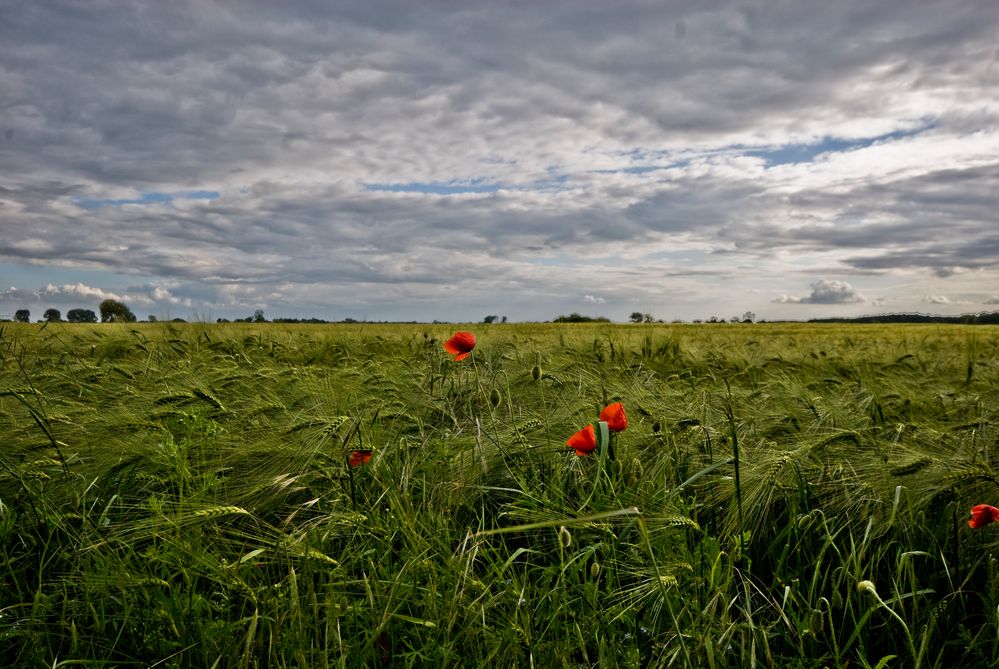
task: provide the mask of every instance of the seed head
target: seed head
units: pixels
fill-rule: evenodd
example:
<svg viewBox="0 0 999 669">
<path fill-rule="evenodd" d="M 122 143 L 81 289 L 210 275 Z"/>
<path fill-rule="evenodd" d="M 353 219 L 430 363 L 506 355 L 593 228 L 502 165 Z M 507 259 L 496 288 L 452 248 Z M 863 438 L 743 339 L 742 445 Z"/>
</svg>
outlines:
<svg viewBox="0 0 999 669">
<path fill-rule="evenodd" d="M 872 594 L 877 597 L 878 595 L 876 588 L 873 582 L 869 580 L 862 580 L 857 585 L 857 592 L 868 592 Z"/>
</svg>

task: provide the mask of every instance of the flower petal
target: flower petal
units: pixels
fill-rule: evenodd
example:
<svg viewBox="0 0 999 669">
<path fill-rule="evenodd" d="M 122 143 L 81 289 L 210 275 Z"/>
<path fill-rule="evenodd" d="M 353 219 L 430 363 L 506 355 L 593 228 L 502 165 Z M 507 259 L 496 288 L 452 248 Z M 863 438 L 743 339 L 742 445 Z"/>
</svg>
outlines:
<svg viewBox="0 0 999 669">
<path fill-rule="evenodd" d="M 444 350 L 455 356 L 455 361 L 464 359 L 474 349 L 476 342 L 474 334 L 467 331 L 458 331 L 449 339 L 444 344 Z"/>
<path fill-rule="evenodd" d="M 602 410 L 599 417 L 600 420 L 607 422 L 608 427 L 611 431 L 618 432 L 625 430 L 628 423 L 622 402 L 616 402 L 609 405 Z"/>
<path fill-rule="evenodd" d="M 584 456 L 589 455 L 597 448 L 597 443 L 593 425 L 589 424 L 570 437 L 565 443 L 575 451 L 578 456 Z"/>
<path fill-rule="evenodd" d="M 352 469 L 368 463 L 372 457 L 372 451 L 367 449 L 362 449 L 360 450 L 355 450 L 350 452 L 348 456 L 348 464 Z"/>
<path fill-rule="evenodd" d="M 976 505 L 971 508 L 971 519 L 968 521 L 969 527 L 977 529 L 994 522 L 999 521 L 999 510 L 995 507 L 985 504 Z"/>
</svg>

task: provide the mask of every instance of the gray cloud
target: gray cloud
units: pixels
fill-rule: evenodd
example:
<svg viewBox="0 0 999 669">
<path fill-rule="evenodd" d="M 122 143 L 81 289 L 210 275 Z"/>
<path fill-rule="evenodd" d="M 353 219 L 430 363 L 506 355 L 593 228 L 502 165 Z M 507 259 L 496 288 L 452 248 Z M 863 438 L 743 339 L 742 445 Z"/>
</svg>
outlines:
<svg viewBox="0 0 999 669">
<path fill-rule="evenodd" d="M 811 283 L 812 292 L 806 297 L 795 297 L 787 295 L 782 295 L 775 299 L 775 303 L 802 304 L 821 304 L 825 305 L 846 304 L 865 302 L 866 298 L 853 288 L 849 283 L 836 280 L 822 280 Z"/>
<path fill-rule="evenodd" d="M 123 299 L 122 295 L 112 293 L 80 283 L 57 286 L 50 283 L 35 290 L 28 290 L 12 287 L 0 293 L 0 299 L 23 302 L 44 300 L 54 298 L 58 300 L 67 299 L 78 299 L 97 300 L 114 299 L 119 300 Z"/>
<path fill-rule="evenodd" d="M 963 299 L 954 299 L 944 295 L 923 295 L 923 302 L 926 303 L 936 305 L 969 305 L 974 304 L 974 301 Z"/>
<path fill-rule="evenodd" d="M 176 285 L 152 284 L 133 286 L 118 292 L 109 291 L 81 283 L 59 285 L 48 284 L 35 289 L 26 289 L 11 287 L 0 293 L 0 302 L 23 304 L 54 304 L 58 306 L 72 306 L 87 303 L 95 304 L 108 299 L 128 302 L 143 306 L 158 304 L 169 306 L 190 307 L 195 303 L 190 297 L 175 294 Z"/>
<path fill-rule="evenodd" d="M 201 4 L 121 2 L 90 5 L 57 2 L 9 7 L 0 26 L 0 259 L 8 285 L 23 265 L 134 276 L 136 287 L 99 288 L 166 308 L 242 310 L 255 305 L 325 314 L 354 307 L 401 314 L 405 305 L 423 304 L 451 314 L 482 304 L 551 304 L 551 314 L 587 294 L 623 303 L 636 293 L 662 307 L 707 308 L 704 299 L 721 299 L 720 281 L 734 277 L 765 295 L 774 275 L 805 281 L 817 274 L 917 275 L 959 282 L 970 272 L 999 273 L 999 243 L 992 213 L 999 209 L 999 77 L 994 65 L 999 6 L 971 2 L 906 6 L 852 2 L 817 4 L 805 12 L 758 1 L 684 7 L 643 3 L 543 3 L 532 7 L 470 2 L 457 7 L 407 3 Z M 141 201 L 145 195 L 216 191 L 220 197 L 87 207 L 88 200 Z M 829 304 L 814 293 L 779 303 Z M 615 296 L 604 288 L 608 274 L 620 279 Z"/>
</svg>

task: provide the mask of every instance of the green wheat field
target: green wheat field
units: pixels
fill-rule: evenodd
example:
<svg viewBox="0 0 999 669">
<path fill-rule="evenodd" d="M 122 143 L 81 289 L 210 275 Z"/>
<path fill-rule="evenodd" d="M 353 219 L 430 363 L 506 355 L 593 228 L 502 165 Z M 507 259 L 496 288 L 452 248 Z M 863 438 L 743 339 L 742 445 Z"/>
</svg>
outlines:
<svg viewBox="0 0 999 669">
<path fill-rule="evenodd" d="M 630 325 L 354 325 L 3 324 L 0 339 L 0 665 L 7 667 L 831 667 L 989 667 L 999 655 L 999 525 L 969 528 L 969 507 L 999 501 L 999 328 L 993 326 L 776 324 Z M 616 400 L 625 407 L 629 425 L 591 456 L 579 458 L 564 442 Z M 457 329 L 474 331 L 478 341 L 471 357 L 456 363 L 442 345 Z"/>
</svg>

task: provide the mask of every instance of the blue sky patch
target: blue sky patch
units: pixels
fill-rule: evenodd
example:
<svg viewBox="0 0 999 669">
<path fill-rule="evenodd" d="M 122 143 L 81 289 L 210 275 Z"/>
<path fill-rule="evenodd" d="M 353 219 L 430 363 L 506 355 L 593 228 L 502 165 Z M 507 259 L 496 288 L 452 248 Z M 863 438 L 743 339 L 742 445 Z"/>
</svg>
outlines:
<svg viewBox="0 0 999 669">
<path fill-rule="evenodd" d="M 120 292 L 137 282 L 152 282 L 155 278 L 145 274 L 125 276 L 109 270 L 96 270 L 77 267 L 64 267 L 56 265 L 40 265 L 11 262 L 0 262 L 0 290 L 4 290 L 14 285 L 29 290 L 51 283 L 57 285 L 82 283 L 114 292 Z"/>
<path fill-rule="evenodd" d="M 106 206 L 143 205 L 169 203 L 177 199 L 201 199 L 212 200 L 217 199 L 220 195 L 218 191 L 196 190 L 181 192 L 174 194 L 159 192 L 153 192 L 145 193 L 137 198 L 111 199 L 97 198 L 79 198 L 75 200 L 76 205 L 85 209 L 96 209 Z"/>
<path fill-rule="evenodd" d="M 502 184 L 486 182 L 480 179 L 472 179 L 474 180 L 441 182 L 437 181 L 425 182 L 385 183 L 364 183 L 363 187 L 365 191 L 382 192 L 418 193 L 441 195 L 468 194 L 494 193 L 503 187 Z"/>
<path fill-rule="evenodd" d="M 439 195 L 474 194 L 483 194 L 494 193 L 500 190 L 521 191 L 556 191 L 565 190 L 569 175 L 560 174 L 548 179 L 537 181 L 524 185 L 510 185 L 494 182 L 488 182 L 483 179 L 459 180 L 443 182 L 438 181 L 424 182 L 388 183 L 362 183 L 364 191 L 375 192 L 415 193 Z"/>
<path fill-rule="evenodd" d="M 202 190 L 192 190 L 194 191 L 189 191 L 178 194 L 176 197 L 183 199 L 205 199 L 212 200 L 220 198 L 220 193 L 216 191 Z"/>
<path fill-rule="evenodd" d="M 820 142 L 789 144 L 772 148 L 745 150 L 746 155 L 760 156 L 766 161 L 767 167 L 785 164 L 792 164 L 812 162 L 817 156 L 825 153 L 850 151 L 865 148 L 881 142 L 888 142 L 917 135 L 933 127 L 932 123 L 913 130 L 897 131 L 869 138 L 859 139 L 841 139 L 830 137 L 823 138 Z"/>
<path fill-rule="evenodd" d="M 617 174 L 621 173 L 630 174 L 643 174 L 651 172 L 679 168 L 684 168 L 690 165 L 690 160 L 681 160 L 667 164 L 651 165 L 643 165 L 620 168 L 603 169 L 593 170 L 594 173 L 603 174 Z"/>
</svg>

